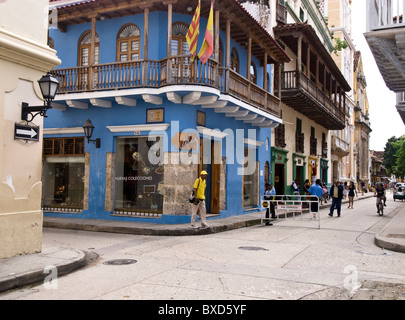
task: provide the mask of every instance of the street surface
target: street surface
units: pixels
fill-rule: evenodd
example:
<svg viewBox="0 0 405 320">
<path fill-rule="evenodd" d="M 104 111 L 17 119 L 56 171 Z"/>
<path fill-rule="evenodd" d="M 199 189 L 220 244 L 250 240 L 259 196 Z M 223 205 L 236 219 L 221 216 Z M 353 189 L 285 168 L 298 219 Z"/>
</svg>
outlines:
<svg viewBox="0 0 405 320">
<path fill-rule="evenodd" d="M 44 283 L 0 294 L 0 300 L 107 299 L 162 299 L 169 300 L 208 299 L 212 300 L 279 299 L 405 299 L 405 254 L 385 250 L 374 245 L 374 234 L 379 232 L 405 203 L 393 201 L 389 193 L 384 216 L 380 217 L 376 212 L 375 198 L 355 201 L 353 209 L 348 209 L 346 204 L 342 204 L 342 217 L 328 217 L 328 208 L 321 211 L 321 229 L 317 230 L 317 223 L 290 218 L 276 221 L 273 226 L 257 226 L 226 232 L 200 236 L 169 237 L 140 236 L 51 229 L 44 229 L 43 246 L 76 248 L 91 253 L 89 264 L 82 269 L 56 279 L 51 285 Z"/>
</svg>

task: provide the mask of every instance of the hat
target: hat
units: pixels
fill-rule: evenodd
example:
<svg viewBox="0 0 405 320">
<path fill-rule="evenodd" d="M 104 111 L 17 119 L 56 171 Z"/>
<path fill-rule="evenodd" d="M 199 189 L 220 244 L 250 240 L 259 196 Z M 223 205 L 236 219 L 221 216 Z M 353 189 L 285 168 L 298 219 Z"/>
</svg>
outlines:
<svg viewBox="0 0 405 320">
<path fill-rule="evenodd" d="M 200 175 L 208 175 L 207 171 L 203 170 L 204 171 L 201 171 Z"/>
</svg>

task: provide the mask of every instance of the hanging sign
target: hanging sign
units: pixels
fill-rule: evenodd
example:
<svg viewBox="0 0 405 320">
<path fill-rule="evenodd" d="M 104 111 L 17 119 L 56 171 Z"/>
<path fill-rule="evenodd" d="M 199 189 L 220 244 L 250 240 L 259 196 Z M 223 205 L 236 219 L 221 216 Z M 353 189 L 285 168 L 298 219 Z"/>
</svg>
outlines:
<svg viewBox="0 0 405 320">
<path fill-rule="evenodd" d="M 30 126 L 24 125 L 22 125 L 15 123 L 14 138 L 15 139 L 21 139 L 35 141 L 39 141 L 39 127 Z"/>
</svg>

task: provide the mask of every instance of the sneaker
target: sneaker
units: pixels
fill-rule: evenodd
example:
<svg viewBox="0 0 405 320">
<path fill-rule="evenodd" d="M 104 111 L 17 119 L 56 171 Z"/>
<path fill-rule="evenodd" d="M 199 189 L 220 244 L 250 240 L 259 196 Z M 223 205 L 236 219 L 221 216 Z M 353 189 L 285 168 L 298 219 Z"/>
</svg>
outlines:
<svg viewBox="0 0 405 320">
<path fill-rule="evenodd" d="M 207 224 L 202 224 L 202 227 L 205 228 L 209 228 L 209 225 Z"/>
<path fill-rule="evenodd" d="M 198 226 L 194 225 L 189 226 L 194 229 L 198 229 Z"/>
</svg>

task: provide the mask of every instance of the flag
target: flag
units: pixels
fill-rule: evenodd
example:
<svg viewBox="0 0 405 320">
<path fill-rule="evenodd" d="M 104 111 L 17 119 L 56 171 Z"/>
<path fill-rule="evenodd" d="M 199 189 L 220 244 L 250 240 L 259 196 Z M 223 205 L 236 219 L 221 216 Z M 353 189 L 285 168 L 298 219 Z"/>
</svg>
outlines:
<svg viewBox="0 0 405 320">
<path fill-rule="evenodd" d="M 211 56 L 214 50 L 214 44 L 213 46 L 214 41 L 213 28 L 213 0 L 211 0 L 211 8 L 210 10 L 208 22 L 203 44 L 198 55 L 199 58 L 203 64 L 207 62 L 207 61 Z"/>
<path fill-rule="evenodd" d="M 201 0 L 199 0 L 195 13 L 189 28 L 186 36 L 186 40 L 189 46 L 189 50 L 191 55 L 191 62 L 193 62 L 196 56 L 199 32 L 200 16 Z"/>
</svg>

